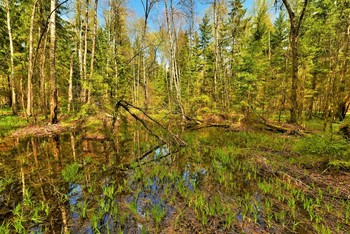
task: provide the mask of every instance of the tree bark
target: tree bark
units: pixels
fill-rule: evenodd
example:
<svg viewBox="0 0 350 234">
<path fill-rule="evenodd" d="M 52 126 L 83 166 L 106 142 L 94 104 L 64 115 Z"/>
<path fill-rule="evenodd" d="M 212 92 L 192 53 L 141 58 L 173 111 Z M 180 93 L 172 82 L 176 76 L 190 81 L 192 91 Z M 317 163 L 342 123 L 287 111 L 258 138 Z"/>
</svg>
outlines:
<svg viewBox="0 0 350 234">
<path fill-rule="evenodd" d="M 78 53 L 79 71 L 79 78 L 81 83 L 83 80 L 84 75 L 83 64 L 83 56 L 82 39 L 83 27 L 83 23 L 81 19 L 81 6 L 82 8 L 81 0 L 77 0 L 76 3 L 76 22 L 78 41 Z"/>
<path fill-rule="evenodd" d="M 91 102 L 91 94 L 92 84 L 94 72 L 94 61 L 96 44 L 97 26 L 97 14 L 98 4 L 98 0 L 95 0 L 94 13 L 93 29 L 92 48 L 90 66 L 90 73 L 88 83 L 88 90 L 87 103 L 90 104 Z"/>
<path fill-rule="evenodd" d="M 214 102 L 216 105 L 217 97 L 217 87 L 218 71 L 218 67 L 219 51 L 218 46 L 219 34 L 218 25 L 219 27 L 218 20 L 218 4 L 217 0 L 214 0 L 213 4 L 214 18 L 214 53 L 215 57 L 214 72 Z"/>
<path fill-rule="evenodd" d="M 345 78 L 348 68 L 348 62 L 349 64 L 348 57 L 349 49 L 350 29 L 350 25 L 348 25 L 347 30 L 347 32 L 345 36 L 344 55 L 344 60 L 342 65 L 340 78 L 338 92 L 337 91 L 338 100 L 336 113 L 337 117 L 341 122 L 345 119 L 347 111 L 348 111 L 348 103 L 349 99 L 345 92 L 345 88 L 346 86 L 345 82 Z"/>
<path fill-rule="evenodd" d="M 86 101 L 87 95 L 86 91 L 87 91 L 86 87 L 87 75 L 87 61 L 88 43 L 88 27 L 89 27 L 88 23 L 88 19 L 89 15 L 88 12 L 89 4 L 89 0 L 86 0 L 86 8 L 85 19 L 84 42 L 84 46 L 83 65 L 83 78 L 82 87 L 83 85 L 82 92 L 82 100 L 84 104 Z"/>
<path fill-rule="evenodd" d="M 70 63 L 70 70 L 69 81 L 68 98 L 68 112 L 72 111 L 71 110 L 71 108 L 73 100 L 73 73 L 74 57 L 74 53 L 71 54 Z"/>
<path fill-rule="evenodd" d="M 34 23 L 35 15 L 36 5 L 38 1 L 36 0 L 35 0 L 32 11 L 31 16 L 30 24 L 29 39 L 29 50 L 28 67 L 28 71 L 27 90 L 27 115 L 29 118 L 32 114 L 33 104 L 33 88 L 32 81 L 34 68 L 33 67 L 33 43 L 34 43 L 33 39 L 33 35 Z"/>
<path fill-rule="evenodd" d="M 12 111 L 14 115 L 17 114 L 17 106 L 16 97 L 14 77 L 14 51 L 13 42 L 11 25 L 10 8 L 9 1 L 7 0 L 5 0 L 5 4 L 7 15 L 7 25 L 9 38 L 10 54 L 10 76 L 11 96 L 11 105 Z"/>
<path fill-rule="evenodd" d="M 46 116 L 47 114 L 47 109 L 48 109 L 47 105 L 48 101 L 47 100 L 46 75 L 45 71 L 46 59 L 46 51 L 48 39 L 48 37 L 46 34 L 44 41 L 43 49 L 42 50 L 40 60 L 40 79 L 41 101 L 41 105 L 43 113 L 45 113 Z"/>
<path fill-rule="evenodd" d="M 144 93 L 143 92 L 144 98 L 144 108 L 147 112 L 148 108 L 148 83 L 147 85 L 148 79 L 146 69 L 146 60 L 144 50 L 146 46 L 145 46 L 147 31 L 147 26 L 150 13 L 154 5 L 158 0 L 141 0 L 142 5 L 144 9 L 144 23 L 141 38 L 141 45 L 143 53 L 140 53 L 140 56 L 142 56 L 142 74 L 143 80 L 142 85 Z"/>
<path fill-rule="evenodd" d="M 57 111 L 58 105 L 57 101 L 58 97 L 57 98 L 56 76 L 56 11 L 56 0 L 51 0 L 50 9 L 51 13 L 50 20 L 50 53 L 49 57 L 50 63 L 50 123 L 55 125 L 58 121 Z"/>
<path fill-rule="evenodd" d="M 169 60 L 170 68 L 170 85 L 172 81 L 173 82 L 176 93 L 176 101 L 177 105 L 180 110 L 180 113 L 183 120 L 185 117 L 184 110 L 181 101 L 181 86 L 180 79 L 177 66 L 176 57 L 176 34 L 173 15 L 173 2 L 174 1 L 170 0 L 170 17 L 169 14 L 169 10 L 167 0 L 164 0 L 165 6 L 166 17 L 167 27 L 169 37 L 170 49 L 170 56 Z"/>
<path fill-rule="evenodd" d="M 309 0 L 304 0 L 304 5 L 299 17 L 296 17 L 295 13 L 292 8 L 288 0 L 282 0 L 287 10 L 289 16 L 290 22 L 290 39 L 292 58 L 292 83 L 290 101 L 291 101 L 290 114 L 290 123 L 297 123 L 298 103 L 297 93 L 298 91 L 298 43 L 299 31 L 302 21 L 304 17 L 306 8 Z"/>
</svg>

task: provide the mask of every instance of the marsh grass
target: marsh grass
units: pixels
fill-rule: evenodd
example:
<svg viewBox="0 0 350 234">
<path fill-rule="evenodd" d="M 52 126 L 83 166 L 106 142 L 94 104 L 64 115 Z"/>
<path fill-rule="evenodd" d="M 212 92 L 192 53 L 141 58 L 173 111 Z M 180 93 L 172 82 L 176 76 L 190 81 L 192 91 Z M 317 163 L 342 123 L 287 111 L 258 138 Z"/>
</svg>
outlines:
<svg viewBox="0 0 350 234">
<path fill-rule="evenodd" d="M 25 119 L 18 116 L 15 116 L 7 114 L 7 112 L 0 112 L 0 137 L 3 137 L 7 135 L 11 132 L 19 128 L 24 127 L 28 124 L 26 120 Z"/>
<path fill-rule="evenodd" d="M 342 195 L 342 190 L 330 186 L 326 187 L 312 181 L 303 180 L 308 174 L 293 174 L 291 163 L 313 161 L 317 158 L 326 159 L 332 158 L 333 167 L 342 170 L 344 166 L 339 166 L 340 162 L 346 161 L 347 150 L 345 142 L 336 136 L 326 137 L 317 136 L 308 138 L 261 132 L 233 132 L 213 128 L 195 132 L 182 133 L 188 146 L 175 155 L 176 160 L 162 159 L 143 166 L 136 166 L 119 174 L 116 166 L 125 161 L 129 162 L 133 160 L 137 163 L 137 154 L 133 154 L 136 147 L 143 150 L 150 148 L 155 142 L 147 142 L 148 137 L 140 136 L 140 143 L 134 142 L 118 145 L 120 151 L 125 147 L 132 146 L 114 157 L 107 143 L 91 144 L 89 152 L 77 152 L 77 162 L 83 162 L 84 167 L 68 158 L 62 157 L 65 167 L 51 176 L 58 176 L 56 187 L 63 191 L 67 190 L 68 183 L 80 183 L 82 195 L 76 201 L 75 209 L 67 210 L 71 212 L 76 211 L 79 215 L 77 223 L 88 223 L 96 234 L 115 227 L 109 233 L 124 232 L 137 229 L 125 230 L 130 226 L 142 224 L 142 230 L 149 230 L 162 233 L 169 224 L 178 231 L 191 233 L 195 230 L 202 233 L 233 233 L 242 232 L 253 233 L 257 230 L 278 233 L 297 233 L 304 229 L 310 233 L 327 233 L 332 232 L 345 233 L 349 230 L 350 214 L 350 203 L 331 199 Z M 32 225 L 45 223 L 48 215 L 61 217 L 59 213 L 52 208 L 56 206 L 57 200 L 49 199 L 43 203 L 39 202 L 41 192 L 32 181 L 40 181 L 34 167 L 26 173 L 27 190 L 23 201 L 21 196 L 17 207 L 13 211 L 10 221 L 0 225 L 0 232 L 5 234 L 7 229 L 20 232 Z M 10 184 L 15 183 L 7 176 L 8 180 L 0 179 L 0 194 L 5 193 Z M 69 144 L 61 141 L 61 149 L 69 148 L 63 155 L 70 151 Z M 28 145 L 24 145 L 23 151 L 30 156 Z M 77 139 L 76 149 L 81 147 L 81 139 Z M 109 221 L 105 221 L 106 216 L 115 223 L 111 226 Z M 53 160 L 50 165 L 54 166 L 59 164 Z M 26 165 L 31 166 L 29 156 Z M 21 185 L 21 180 L 17 178 L 17 184 Z M 48 145 L 42 148 L 51 150 Z M 102 148 L 104 152 L 94 151 Z M 44 189 L 50 191 L 51 185 Z M 70 201 L 66 198 L 65 205 Z"/>
<path fill-rule="evenodd" d="M 301 154 L 312 155 L 324 156 L 333 157 L 343 157 L 349 155 L 349 151 L 348 142 L 345 140 L 338 137 L 333 137 L 326 135 L 322 135 L 316 134 L 318 135 L 313 135 L 309 137 L 304 137 L 297 141 L 293 147 L 293 150 Z"/>
<path fill-rule="evenodd" d="M 74 164 L 67 165 L 62 171 L 62 176 L 65 182 L 75 182 L 79 180 L 81 176 L 79 173 L 80 165 L 77 163 L 72 163 Z"/>
</svg>

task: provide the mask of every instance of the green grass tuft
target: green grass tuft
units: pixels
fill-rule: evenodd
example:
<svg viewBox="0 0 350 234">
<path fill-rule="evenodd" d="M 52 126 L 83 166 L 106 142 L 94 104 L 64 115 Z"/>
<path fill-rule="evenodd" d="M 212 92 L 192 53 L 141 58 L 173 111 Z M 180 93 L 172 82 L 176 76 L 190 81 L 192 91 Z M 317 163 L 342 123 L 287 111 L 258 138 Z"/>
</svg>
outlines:
<svg viewBox="0 0 350 234">
<path fill-rule="evenodd" d="M 62 174 L 63 178 L 66 182 L 73 182 L 79 180 L 80 177 L 79 172 L 80 165 L 76 163 L 75 163 L 68 165 L 62 170 Z"/>
<path fill-rule="evenodd" d="M 332 139 L 331 137 L 327 136 L 318 135 L 314 135 L 312 136 L 303 138 L 296 142 L 293 148 L 293 150 L 299 153 L 303 154 L 316 155 L 334 157 L 342 157 L 347 155 L 348 144 L 347 143 L 344 139 Z"/>
<path fill-rule="evenodd" d="M 8 134 L 12 131 L 18 128 L 23 127 L 27 125 L 27 121 L 24 119 L 18 116 L 11 115 L 6 111 L 1 109 L 0 112 L 0 137 L 2 137 Z"/>
</svg>

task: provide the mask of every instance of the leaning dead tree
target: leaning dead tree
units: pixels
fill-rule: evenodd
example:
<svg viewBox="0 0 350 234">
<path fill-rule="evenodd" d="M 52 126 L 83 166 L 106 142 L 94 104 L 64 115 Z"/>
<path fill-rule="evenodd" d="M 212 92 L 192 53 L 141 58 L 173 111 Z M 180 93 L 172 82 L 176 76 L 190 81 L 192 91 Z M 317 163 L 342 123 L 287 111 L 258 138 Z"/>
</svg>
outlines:
<svg viewBox="0 0 350 234">
<path fill-rule="evenodd" d="M 117 114 L 122 108 L 129 114 L 138 122 L 153 136 L 158 140 L 159 140 L 159 144 L 153 147 L 143 154 L 138 157 L 137 160 L 139 162 L 139 166 L 153 162 L 156 159 L 153 159 L 146 161 L 145 160 L 148 156 L 157 152 L 157 150 L 161 150 L 165 147 L 167 148 L 166 152 L 158 153 L 159 155 L 156 160 L 159 160 L 177 152 L 183 147 L 187 145 L 185 141 L 184 141 L 179 137 L 173 133 L 161 123 L 150 116 L 142 109 L 124 100 L 121 100 L 116 103 L 115 108 Z M 123 164 L 123 168 L 131 168 L 131 163 L 127 164 Z M 160 134 L 155 131 L 155 128 L 161 129 L 164 134 Z M 152 123 L 153 125 L 154 128 L 152 128 Z"/>
<path fill-rule="evenodd" d="M 185 146 L 186 144 L 183 140 L 173 133 L 163 125 L 159 122 L 147 114 L 145 111 L 138 107 L 124 100 L 121 100 L 117 102 L 115 107 L 117 112 L 118 112 L 120 108 L 122 108 L 128 113 L 137 121 L 141 123 L 145 128 L 148 131 L 155 137 L 163 143 L 174 143 L 180 146 Z M 156 133 L 150 128 L 148 123 L 146 122 L 150 122 L 156 124 L 156 126 L 160 127 L 171 139 L 169 140 L 165 140 L 165 138 Z M 145 117 L 141 117 L 136 113 L 134 112 L 138 111 Z"/>
</svg>

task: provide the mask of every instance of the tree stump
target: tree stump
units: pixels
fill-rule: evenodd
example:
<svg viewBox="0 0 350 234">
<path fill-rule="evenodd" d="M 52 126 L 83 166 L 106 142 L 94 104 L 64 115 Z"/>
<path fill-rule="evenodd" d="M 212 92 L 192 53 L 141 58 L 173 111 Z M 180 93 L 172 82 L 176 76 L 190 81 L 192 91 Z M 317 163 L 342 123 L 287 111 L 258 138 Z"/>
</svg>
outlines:
<svg viewBox="0 0 350 234">
<path fill-rule="evenodd" d="M 350 124 L 348 123 L 346 124 L 344 124 L 340 126 L 339 130 L 342 135 L 348 140 L 350 140 Z"/>
</svg>

